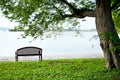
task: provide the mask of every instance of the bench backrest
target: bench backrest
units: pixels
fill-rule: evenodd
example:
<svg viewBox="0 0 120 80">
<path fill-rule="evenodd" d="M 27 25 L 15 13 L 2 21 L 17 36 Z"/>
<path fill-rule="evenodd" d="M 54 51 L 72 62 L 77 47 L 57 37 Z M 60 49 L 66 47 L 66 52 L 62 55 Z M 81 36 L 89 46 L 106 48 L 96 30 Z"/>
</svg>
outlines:
<svg viewBox="0 0 120 80">
<path fill-rule="evenodd" d="M 42 49 L 37 47 L 22 47 L 24 48 L 17 49 L 16 54 L 16 55 L 20 56 L 21 55 L 25 56 L 23 55 L 38 55 L 42 54 Z"/>
</svg>

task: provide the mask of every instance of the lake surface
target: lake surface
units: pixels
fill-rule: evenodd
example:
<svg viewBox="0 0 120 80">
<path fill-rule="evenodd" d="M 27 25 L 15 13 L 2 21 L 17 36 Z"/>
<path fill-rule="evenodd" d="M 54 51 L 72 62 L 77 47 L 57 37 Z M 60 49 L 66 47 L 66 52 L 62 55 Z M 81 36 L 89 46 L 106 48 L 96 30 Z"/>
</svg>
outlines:
<svg viewBox="0 0 120 80">
<path fill-rule="evenodd" d="M 71 55 L 72 58 L 73 55 L 77 57 L 77 55 L 89 55 L 87 54 L 91 55 L 94 54 L 98 55 L 102 55 L 102 51 L 99 45 L 99 39 L 97 39 L 91 38 L 96 35 L 97 35 L 96 31 L 88 32 L 90 31 L 84 31 L 83 30 L 82 35 L 81 35 L 77 37 L 73 34 L 75 33 L 70 31 L 66 32 L 63 32 L 63 34 L 59 36 L 56 37 L 58 38 L 49 38 L 44 40 L 36 39 L 36 40 L 31 42 L 31 43 L 29 42 L 33 39 L 30 37 L 29 37 L 25 39 L 20 39 L 21 37 L 22 32 L 15 32 L 1 31 L 0 34 L 0 40 L 1 38 L 0 42 L 1 46 L 0 44 L 0 57 L 9 56 L 15 56 L 15 51 L 19 48 L 27 46 L 34 46 L 39 47 L 43 49 L 43 56 L 60 55 L 64 56 L 65 55 Z"/>
</svg>

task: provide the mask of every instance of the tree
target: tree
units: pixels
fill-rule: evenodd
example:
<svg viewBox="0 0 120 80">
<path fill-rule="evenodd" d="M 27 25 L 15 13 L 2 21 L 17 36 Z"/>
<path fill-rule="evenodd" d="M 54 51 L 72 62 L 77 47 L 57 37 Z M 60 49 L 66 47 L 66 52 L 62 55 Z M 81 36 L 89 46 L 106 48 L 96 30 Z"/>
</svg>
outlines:
<svg viewBox="0 0 120 80">
<path fill-rule="evenodd" d="M 24 29 L 25 33 L 24 36 L 31 36 L 35 38 L 37 38 L 41 36 L 42 35 L 46 35 L 52 33 L 52 35 L 56 34 L 57 31 L 62 31 L 63 29 L 64 28 L 60 25 L 63 23 L 66 21 L 66 22 L 75 26 L 78 24 L 80 24 L 76 21 L 81 18 L 90 17 L 95 17 L 96 25 L 97 32 L 100 39 L 100 43 L 102 50 L 103 50 L 106 63 L 106 67 L 109 69 L 115 68 L 120 69 L 120 46 L 120 41 L 118 35 L 116 31 L 112 17 L 112 13 L 115 23 L 116 26 L 117 25 L 116 13 L 119 12 L 120 7 L 120 1 L 118 0 L 95 0 L 97 1 L 89 0 L 1 0 L 0 3 L 0 7 L 5 16 L 11 20 L 14 20 L 20 23 L 19 27 L 15 28 L 18 29 Z M 79 28 L 78 26 L 74 28 L 74 29 Z M 118 18 L 119 20 L 119 15 Z"/>
</svg>

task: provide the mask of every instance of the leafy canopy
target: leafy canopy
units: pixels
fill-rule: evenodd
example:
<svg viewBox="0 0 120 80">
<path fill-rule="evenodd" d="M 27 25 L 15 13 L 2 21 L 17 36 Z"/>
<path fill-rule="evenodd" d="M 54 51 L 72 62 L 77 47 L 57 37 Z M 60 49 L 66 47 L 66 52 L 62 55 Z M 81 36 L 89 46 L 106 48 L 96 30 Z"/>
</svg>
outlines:
<svg viewBox="0 0 120 80">
<path fill-rule="evenodd" d="M 66 28 L 68 29 L 68 28 L 72 29 L 79 30 L 79 28 L 78 13 L 80 14 L 84 14 L 82 13 L 85 12 L 81 10 L 85 10 L 95 10 L 95 2 L 92 0 L 0 0 L 0 7 L 5 16 L 6 17 L 11 20 L 16 20 L 14 21 L 19 22 L 20 25 L 14 28 L 16 29 L 13 30 L 24 30 L 25 34 L 24 33 L 23 37 L 30 36 L 35 37 L 33 38 L 42 37 L 43 35 L 47 35 L 44 37 L 50 37 L 55 35 L 59 33 L 56 32 L 60 32 Z M 113 15 L 114 13 L 114 19 L 116 26 L 120 26 L 120 24 L 117 24 L 120 18 L 119 19 L 120 12 L 118 11 L 118 7 L 117 7 L 115 6 L 113 10 L 116 11 L 117 11 L 117 15 L 115 13 L 114 11 Z M 65 26 L 67 27 L 63 28 L 63 23 L 64 23 L 67 22 L 67 24 L 72 24 L 69 26 Z M 112 5 L 117 1 L 119 0 L 112 0 L 111 6 Z M 82 11 L 80 12 L 78 12 L 78 8 L 80 10 Z M 85 17 L 84 15 L 83 19 Z M 71 15 L 74 14 L 76 15 Z M 116 17 L 116 16 L 117 16 L 117 20 Z M 116 5 L 118 6 L 118 4 Z"/>
</svg>

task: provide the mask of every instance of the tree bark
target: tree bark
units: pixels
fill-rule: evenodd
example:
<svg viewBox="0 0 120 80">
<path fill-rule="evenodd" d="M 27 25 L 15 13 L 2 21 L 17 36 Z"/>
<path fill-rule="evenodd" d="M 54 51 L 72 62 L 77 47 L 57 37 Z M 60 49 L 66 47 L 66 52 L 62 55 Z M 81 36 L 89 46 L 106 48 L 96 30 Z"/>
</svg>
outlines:
<svg viewBox="0 0 120 80">
<path fill-rule="evenodd" d="M 119 43 L 120 43 L 118 35 L 114 26 L 113 19 L 112 21 L 111 9 L 111 5 L 110 7 L 111 3 L 111 0 L 96 0 L 96 27 L 100 40 L 100 44 L 103 51 L 106 63 L 106 67 L 109 69 L 115 68 L 120 69 L 120 58 L 119 53 L 120 55 L 120 49 L 117 49 L 117 47 L 115 47 L 120 45 Z"/>
</svg>

